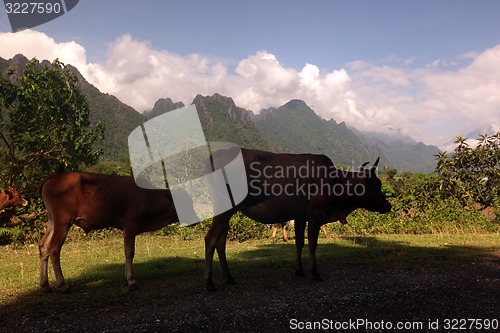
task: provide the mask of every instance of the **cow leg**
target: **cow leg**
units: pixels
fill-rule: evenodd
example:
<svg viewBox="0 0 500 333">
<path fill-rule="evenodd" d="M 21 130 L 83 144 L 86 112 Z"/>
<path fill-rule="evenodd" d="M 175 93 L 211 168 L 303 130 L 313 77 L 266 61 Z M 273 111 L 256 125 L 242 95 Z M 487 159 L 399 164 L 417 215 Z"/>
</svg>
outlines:
<svg viewBox="0 0 500 333">
<path fill-rule="evenodd" d="M 295 220 L 296 250 L 296 259 L 295 274 L 302 277 L 306 276 L 302 264 L 302 258 L 301 258 L 303 246 L 304 246 L 304 238 L 306 221 L 304 220 Z"/>
<path fill-rule="evenodd" d="M 316 258 L 316 252 L 318 240 L 320 229 L 320 224 L 314 221 L 309 221 L 308 226 L 308 237 L 309 257 L 311 273 L 314 280 L 319 281 L 323 281 L 323 280 L 317 269 Z"/>
<path fill-rule="evenodd" d="M 285 242 L 288 242 L 289 240 L 287 236 L 286 229 L 286 222 L 283 226 L 282 231 L 283 229 L 283 238 Z"/>
<path fill-rule="evenodd" d="M 43 237 L 39 242 L 39 247 L 40 263 L 39 261 L 40 269 L 40 285 L 46 293 L 51 291 L 49 284 L 48 277 L 48 268 L 49 250 L 49 246 L 51 242 L 53 233 L 53 223 L 49 222 L 45 233 Z"/>
<path fill-rule="evenodd" d="M 273 233 L 271 238 L 271 242 L 274 243 L 275 241 L 275 239 L 278 227 L 277 229 L 277 227 L 273 225 L 272 227 L 273 229 Z"/>
<path fill-rule="evenodd" d="M 326 238 L 330 237 L 329 236 L 328 233 L 326 229 L 326 226 L 324 225 L 322 225 L 321 228 Z"/>
<path fill-rule="evenodd" d="M 226 254 L 226 245 L 228 228 L 223 236 L 217 246 L 217 252 L 223 275 L 223 277 L 227 284 L 237 284 L 237 282 L 233 276 L 231 274 L 227 263 Z"/>
<path fill-rule="evenodd" d="M 137 284 L 134 278 L 133 273 L 133 260 L 135 253 L 135 241 L 136 233 L 130 230 L 126 229 L 124 231 L 124 241 L 125 263 L 125 276 L 127 283 L 129 291 L 137 289 Z"/>
<path fill-rule="evenodd" d="M 69 222 L 64 223 L 58 228 L 55 220 L 54 227 L 50 236 L 48 240 L 49 254 L 53 269 L 55 274 L 56 280 L 56 284 L 57 288 L 64 292 L 68 292 L 69 288 L 66 284 L 62 271 L 60 261 L 60 256 L 61 250 L 71 223 L 69 218 L 64 220 Z"/>
<path fill-rule="evenodd" d="M 229 221 L 234 212 L 232 211 L 228 211 L 213 218 L 212 224 L 205 237 L 205 268 L 204 277 L 206 289 L 209 291 L 215 291 L 216 289 L 212 279 L 212 275 L 213 257 L 216 248 L 224 277 L 228 283 L 237 283 L 231 275 L 227 264 L 225 251 L 226 243 L 226 239 L 229 227 Z"/>
</svg>

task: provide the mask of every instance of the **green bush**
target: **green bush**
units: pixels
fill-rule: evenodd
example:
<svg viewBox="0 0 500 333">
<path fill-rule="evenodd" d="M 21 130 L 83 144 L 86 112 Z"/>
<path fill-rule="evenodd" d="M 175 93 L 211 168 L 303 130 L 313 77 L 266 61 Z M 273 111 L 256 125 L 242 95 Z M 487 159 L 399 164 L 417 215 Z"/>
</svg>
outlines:
<svg viewBox="0 0 500 333">
<path fill-rule="evenodd" d="M 188 226 L 181 226 L 180 223 L 175 223 L 167 226 L 155 232 L 156 235 L 167 236 L 171 236 L 175 235 L 179 237 L 184 240 L 190 240 L 198 238 L 204 237 L 206 233 L 210 227 L 212 221 L 211 219 L 207 219 L 197 224 Z"/>
<path fill-rule="evenodd" d="M 249 239 L 261 239 L 267 237 L 269 229 L 266 225 L 255 221 L 239 212 L 233 216 L 230 222 L 230 226 L 228 234 L 228 240 L 242 242 Z"/>
<path fill-rule="evenodd" d="M 449 154 L 442 152 L 437 155 L 437 169 L 439 176 L 439 190 L 447 197 L 454 197 L 464 205 L 480 204 L 483 208 L 493 205 L 500 192 L 500 131 L 494 135 L 481 135 L 474 147 L 469 146 L 466 138 L 458 136 L 455 142 L 457 145 L 453 152 Z"/>
<path fill-rule="evenodd" d="M 227 240 L 241 242 L 251 239 L 258 239 L 266 237 L 269 235 L 269 229 L 263 224 L 255 221 L 247 217 L 241 213 L 237 213 L 231 218 Z M 212 221 L 211 217 L 197 224 L 190 226 L 181 226 L 178 222 L 167 226 L 156 232 L 154 234 L 165 236 L 178 236 L 184 240 L 190 240 L 198 238 L 202 238 L 206 235 L 211 225 Z"/>
<path fill-rule="evenodd" d="M 7 211 L 0 215 L 0 245 L 15 244 L 17 245 L 27 243 L 37 243 L 43 234 L 44 232 L 44 222 L 46 222 L 46 215 L 44 209 L 40 208 L 42 204 L 41 199 L 33 199 L 28 206 L 17 208 L 12 211 Z"/>
</svg>

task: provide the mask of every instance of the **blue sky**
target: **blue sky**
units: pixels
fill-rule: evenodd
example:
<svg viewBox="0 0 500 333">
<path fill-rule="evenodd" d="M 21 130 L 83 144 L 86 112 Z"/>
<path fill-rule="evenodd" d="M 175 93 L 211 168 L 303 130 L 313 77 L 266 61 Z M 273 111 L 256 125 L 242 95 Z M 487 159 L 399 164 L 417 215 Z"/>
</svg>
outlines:
<svg viewBox="0 0 500 333">
<path fill-rule="evenodd" d="M 397 129 L 427 143 L 445 145 L 457 135 L 477 131 L 500 131 L 500 105 L 493 88 L 498 88 L 500 73 L 500 1 L 254 1 L 248 2 L 226 1 L 104 1 L 82 0 L 75 8 L 62 17 L 32 29 L 37 35 L 24 36 L 12 34 L 5 13 L 0 11 L 0 57 L 9 58 L 18 53 L 45 58 L 58 57 L 68 63 L 73 62 L 91 82 L 103 91 L 114 94 L 140 111 L 151 108 L 157 98 L 167 97 L 189 103 L 197 93 L 210 94 L 217 92 L 233 97 L 237 104 L 257 112 L 262 108 L 280 105 L 292 98 L 302 98 L 322 116 L 335 119 L 365 130 L 389 131 Z M 472 114 L 477 100 L 483 101 L 477 107 L 477 114 Z M 477 89 L 477 94 L 467 95 Z"/>
</svg>

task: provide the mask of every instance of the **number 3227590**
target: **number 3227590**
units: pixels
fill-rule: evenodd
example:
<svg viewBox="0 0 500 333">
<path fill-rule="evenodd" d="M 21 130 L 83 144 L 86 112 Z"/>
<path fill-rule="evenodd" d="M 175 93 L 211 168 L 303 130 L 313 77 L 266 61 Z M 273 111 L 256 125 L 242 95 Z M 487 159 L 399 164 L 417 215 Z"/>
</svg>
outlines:
<svg viewBox="0 0 500 333">
<path fill-rule="evenodd" d="M 57 14 L 63 11 L 60 2 L 56 2 L 52 3 L 48 2 L 24 2 L 18 3 L 20 2 L 13 3 L 5 2 L 6 13 L 9 14 Z"/>
</svg>

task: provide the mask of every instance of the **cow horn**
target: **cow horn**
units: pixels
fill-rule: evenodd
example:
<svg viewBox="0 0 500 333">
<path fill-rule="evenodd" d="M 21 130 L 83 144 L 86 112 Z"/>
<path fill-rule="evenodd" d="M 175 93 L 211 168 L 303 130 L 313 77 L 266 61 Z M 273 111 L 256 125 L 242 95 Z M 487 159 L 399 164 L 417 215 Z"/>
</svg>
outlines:
<svg viewBox="0 0 500 333">
<path fill-rule="evenodd" d="M 365 162 L 361 165 L 360 170 L 364 170 L 367 164 L 368 166 L 369 162 Z"/>
<path fill-rule="evenodd" d="M 372 167 L 373 169 L 377 167 L 380 159 L 380 157 L 378 157 L 374 163 Z"/>
</svg>

